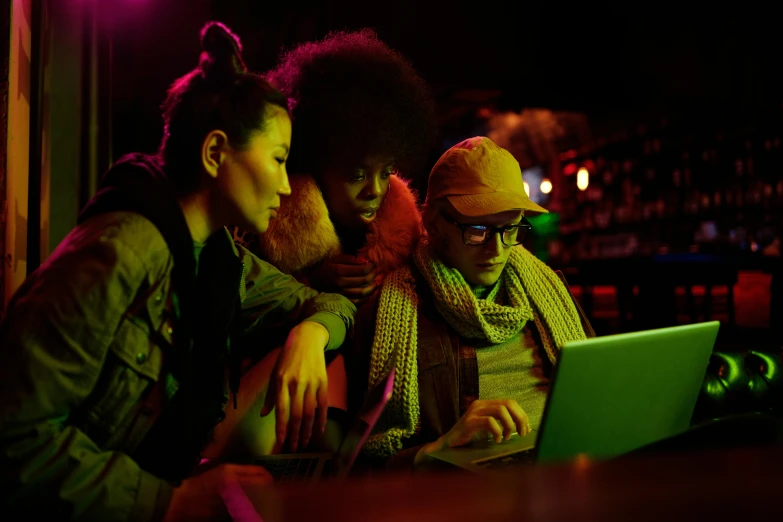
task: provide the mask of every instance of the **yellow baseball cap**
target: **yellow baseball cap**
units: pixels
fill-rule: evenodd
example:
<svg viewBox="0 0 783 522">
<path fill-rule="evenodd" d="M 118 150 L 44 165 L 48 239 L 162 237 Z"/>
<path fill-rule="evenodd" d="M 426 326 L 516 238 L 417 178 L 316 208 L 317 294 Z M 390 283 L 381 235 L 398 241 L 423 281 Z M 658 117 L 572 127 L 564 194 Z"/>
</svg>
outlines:
<svg viewBox="0 0 783 522">
<path fill-rule="evenodd" d="M 521 169 L 517 160 L 506 150 L 500 147 L 487 137 L 480 136 L 467 139 L 451 147 L 437 161 L 429 176 L 426 200 L 431 202 L 445 197 L 458 212 L 466 216 L 477 216 L 493 214 L 510 210 L 520 210 L 544 213 L 549 212 L 531 200 L 525 192 Z"/>
</svg>

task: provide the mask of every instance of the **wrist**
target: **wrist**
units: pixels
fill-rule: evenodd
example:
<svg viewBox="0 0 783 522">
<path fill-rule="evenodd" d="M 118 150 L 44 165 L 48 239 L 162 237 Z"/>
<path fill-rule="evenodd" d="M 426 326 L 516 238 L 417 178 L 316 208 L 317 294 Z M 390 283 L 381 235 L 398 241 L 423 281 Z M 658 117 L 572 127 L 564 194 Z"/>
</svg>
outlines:
<svg viewBox="0 0 783 522">
<path fill-rule="evenodd" d="M 321 350 L 325 349 L 329 342 L 330 336 L 328 329 L 320 323 L 315 321 L 304 320 L 292 329 L 290 337 L 294 335 L 302 336 L 312 341 L 304 344 L 308 346 L 317 347 Z"/>
</svg>

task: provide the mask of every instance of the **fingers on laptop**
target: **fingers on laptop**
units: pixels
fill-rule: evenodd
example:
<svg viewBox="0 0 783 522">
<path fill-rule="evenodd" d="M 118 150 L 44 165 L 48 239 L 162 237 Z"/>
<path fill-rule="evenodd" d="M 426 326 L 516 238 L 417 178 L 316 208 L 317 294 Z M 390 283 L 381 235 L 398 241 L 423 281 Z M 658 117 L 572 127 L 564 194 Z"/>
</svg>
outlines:
<svg viewBox="0 0 783 522">
<path fill-rule="evenodd" d="M 515 400 L 490 400 L 488 401 L 476 401 L 470 406 L 475 415 L 491 418 L 495 420 L 500 428 L 500 433 L 490 432 L 495 441 L 508 440 L 515 432 L 521 436 L 528 434 L 531 430 L 528 416 Z"/>
<path fill-rule="evenodd" d="M 491 419 L 495 420 L 498 424 L 500 431 L 491 433 L 496 442 L 503 440 L 508 440 L 514 432 L 520 432 L 515 423 L 515 419 L 512 416 L 508 408 L 502 405 L 489 405 L 480 409 L 477 413 Z"/>
<path fill-rule="evenodd" d="M 313 386 L 309 386 L 303 397 L 303 415 L 301 421 L 301 430 L 300 439 L 302 448 L 306 448 L 310 440 L 312 433 L 316 414 L 317 404 L 316 390 Z"/>
<path fill-rule="evenodd" d="M 297 452 L 304 411 L 304 400 L 306 389 L 300 386 L 295 381 L 291 381 L 289 388 L 289 392 L 291 400 L 289 423 L 287 431 L 289 439 L 289 446 L 292 452 Z"/>
<path fill-rule="evenodd" d="M 316 393 L 317 404 L 318 426 L 319 432 L 322 433 L 325 431 L 327 423 L 328 405 L 328 388 L 326 384 L 319 387 Z"/>
<path fill-rule="evenodd" d="M 276 441 L 273 453 L 279 452 L 286 437 L 288 429 L 290 400 L 288 388 L 283 385 L 282 380 L 278 379 L 275 381 L 277 388 L 275 410 Z"/>
<path fill-rule="evenodd" d="M 290 439 L 289 443 L 292 452 L 296 452 L 298 448 L 307 448 L 315 428 L 320 434 L 325 430 L 328 410 L 328 388 L 326 382 L 319 384 L 309 384 L 305 391 L 296 393 L 296 401 L 292 400 L 292 409 L 288 432 Z M 294 403 L 298 405 L 294 410 Z"/>
<path fill-rule="evenodd" d="M 476 416 L 469 419 L 467 423 L 467 428 L 472 435 L 470 438 L 471 440 L 491 438 L 496 442 L 503 440 L 504 428 L 498 420 L 492 416 Z"/>
<path fill-rule="evenodd" d="M 299 447 L 305 447 L 309 444 L 315 425 L 321 434 L 326 427 L 328 408 L 328 388 L 325 383 L 317 387 L 312 384 L 306 387 L 290 380 L 287 387 L 281 384 L 277 386 L 276 401 L 276 440 L 273 452 L 279 454 L 288 436 L 288 445 L 291 452 L 296 452 Z M 282 379 L 277 381 L 282 384 Z"/>
<path fill-rule="evenodd" d="M 527 414 L 515 400 L 506 400 L 506 407 L 514 422 L 517 428 L 517 433 L 521 436 L 528 434 L 531 430 L 529 422 L 529 418 Z"/>
</svg>

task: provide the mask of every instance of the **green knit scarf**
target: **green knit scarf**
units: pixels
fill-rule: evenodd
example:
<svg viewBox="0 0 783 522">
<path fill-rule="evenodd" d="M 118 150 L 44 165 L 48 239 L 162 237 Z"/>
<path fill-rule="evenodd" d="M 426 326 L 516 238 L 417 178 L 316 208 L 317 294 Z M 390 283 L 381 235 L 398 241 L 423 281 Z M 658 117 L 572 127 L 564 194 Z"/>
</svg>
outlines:
<svg viewBox="0 0 783 522">
<path fill-rule="evenodd" d="M 458 270 L 450 268 L 432 254 L 428 239 L 423 235 L 414 254 L 414 264 L 427 282 L 434 296 L 436 309 L 448 324 L 462 337 L 483 340 L 498 344 L 519 333 L 530 320 L 534 321 L 549 359 L 554 363 L 559 349 L 568 341 L 586 338 L 579 315 L 567 288 L 552 270 L 521 246 L 513 247 L 499 282 L 485 299 L 477 298 Z M 420 413 L 418 395 L 417 340 L 417 317 L 418 297 L 411 268 L 404 266 L 386 276 L 380 294 L 370 364 L 369 387 L 375 386 L 392 364 L 397 368 L 393 395 L 365 448 L 368 453 L 389 457 L 402 449 L 404 440 L 419 431 Z M 497 303 L 495 298 L 500 290 L 506 294 L 505 304 Z"/>
</svg>

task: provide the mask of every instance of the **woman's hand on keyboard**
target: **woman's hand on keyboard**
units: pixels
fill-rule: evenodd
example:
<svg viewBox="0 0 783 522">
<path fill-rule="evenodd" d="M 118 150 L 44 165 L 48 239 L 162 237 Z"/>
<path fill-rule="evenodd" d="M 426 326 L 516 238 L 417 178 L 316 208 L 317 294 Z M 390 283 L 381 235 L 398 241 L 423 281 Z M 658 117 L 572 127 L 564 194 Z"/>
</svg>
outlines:
<svg viewBox="0 0 783 522">
<path fill-rule="evenodd" d="M 515 400 L 510 399 L 506 400 L 477 400 L 473 402 L 465 413 L 453 427 L 436 441 L 426 445 L 417 453 L 415 463 L 419 463 L 427 454 L 450 447 L 456 447 L 465 445 L 475 441 L 491 438 L 497 443 L 508 439 L 516 432 L 522 437 L 531 431 L 529 424 L 528 416 Z"/>
</svg>

